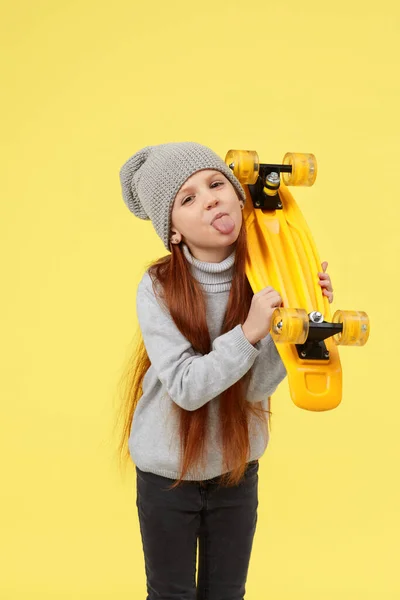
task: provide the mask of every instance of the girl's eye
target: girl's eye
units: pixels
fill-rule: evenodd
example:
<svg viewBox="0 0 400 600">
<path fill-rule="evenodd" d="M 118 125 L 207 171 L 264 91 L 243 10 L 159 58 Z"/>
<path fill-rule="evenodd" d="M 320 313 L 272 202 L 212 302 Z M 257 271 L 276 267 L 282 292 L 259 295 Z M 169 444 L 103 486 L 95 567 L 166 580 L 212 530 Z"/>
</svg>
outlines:
<svg viewBox="0 0 400 600">
<path fill-rule="evenodd" d="M 219 186 L 224 184 L 224 182 L 220 181 L 216 181 L 211 184 L 211 187 Z M 190 196 L 188 197 L 187 197 L 182 201 L 182 205 L 186 203 L 186 202 L 191 200 L 195 197 L 194 196 Z"/>
</svg>

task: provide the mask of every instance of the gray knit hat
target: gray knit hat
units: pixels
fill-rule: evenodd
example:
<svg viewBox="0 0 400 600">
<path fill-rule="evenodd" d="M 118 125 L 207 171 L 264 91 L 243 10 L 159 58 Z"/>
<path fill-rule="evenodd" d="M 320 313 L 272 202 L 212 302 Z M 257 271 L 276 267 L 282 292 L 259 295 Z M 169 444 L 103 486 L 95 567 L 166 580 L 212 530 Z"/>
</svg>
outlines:
<svg viewBox="0 0 400 600">
<path fill-rule="evenodd" d="M 223 173 L 230 181 L 236 189 L 244 203 L 246 199 L 244 190 L 239 181 L 234 175 L 232 171 L 218 155 L 208 147 L 192 142 L 180 142 L 163 144 L 155 146 L 148 146 L 138 151 L 126 161 L 120 170 L 120 177 L 123 199 L 130 211 L 140 218 L 146 220 L 151 220 L 156 232 L 162 240 L 167 250 L 170 250 L 169 239 L 172 207 L 177 193 L 188 178 L 197 171 L 205 169 L 214 169 Z"/>
</svg>

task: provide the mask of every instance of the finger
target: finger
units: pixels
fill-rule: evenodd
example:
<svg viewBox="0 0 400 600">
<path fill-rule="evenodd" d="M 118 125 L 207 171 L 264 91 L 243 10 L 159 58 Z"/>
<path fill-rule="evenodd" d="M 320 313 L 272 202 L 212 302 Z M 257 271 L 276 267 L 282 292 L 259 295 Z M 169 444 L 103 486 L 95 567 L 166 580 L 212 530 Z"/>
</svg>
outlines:
<svg viewBox="0 0 400 600">
<path fill-rule="evenodd" d="M 327 261 L 323 261 L 325 262 L 321 263 L 322 268 L 324 272 L 326 271 L 328 264 L 328 262 Z"/>
<path fill-rule="evenodd" d="M 259 292 L 258 293 L 257 295 L 264 295 L 271 292 L 271 291 L 275 291 L 273 287 L 271 286 L 267 286 Z"/>
<path fill-rule="evenodd" d="M 270 298 L 268 298 L 268 302 L 270 305 L 271 306 L 279 306 L 282 304 L 282 300 L 281 296 L 277 293 L 273 295 L 272 294 Z"/>
<path fill-rule="evenodd" d="M 270 296 L 272 297 L 268 298 L 268 301 L 270 301 L 272 305 L 272 303 L 282 302 L 282 299 L 280 295 L 279 294 L 275 294 L 273 295 Z"/>
<path fill-rule="evenodd" d="M 318 282 L 320 286 L 324 287 L 328 287 L 332 288 L 332 281 L 331 283 L 330 277 L 320 278 Z"/>
<path fill-rule="evenodd" d="M 332 303 L 333 299 L 333 293 L 326 290 L 324 290 L 323 293 L 325 295 L 328 297 L 329 303 Z"/>
<path fill-rule="evenodd" d="M 269 301 L 269 300 L 273 300 L 277 298 L 280 298 L 280 294 L 274 289 L 272 289 L 268 291 L 261 295 L 264 297 Z"/>
<path fill-rule="evenodd" d="M 330 281 L 319 281 L 319 285 L 323 288 L 325 288 L 332 292 L 333 292 L 333 289 Z"/>
</svg>

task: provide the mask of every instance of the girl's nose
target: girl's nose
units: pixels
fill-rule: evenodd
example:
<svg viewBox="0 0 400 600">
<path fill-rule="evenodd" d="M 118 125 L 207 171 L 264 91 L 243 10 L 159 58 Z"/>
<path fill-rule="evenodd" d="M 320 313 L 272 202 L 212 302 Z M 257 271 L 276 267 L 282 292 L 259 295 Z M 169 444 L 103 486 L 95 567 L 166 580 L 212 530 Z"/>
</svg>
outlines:
<svg viewBox="0 0 400 600">
<path fill-rule="evenodd" d="M 208 197 L 205 203 L 205 204 L 207 208 L 215 206 L 218 202 L 218 199 L 214 196 L 215 195 L 211 192 Z"/>
</svg>

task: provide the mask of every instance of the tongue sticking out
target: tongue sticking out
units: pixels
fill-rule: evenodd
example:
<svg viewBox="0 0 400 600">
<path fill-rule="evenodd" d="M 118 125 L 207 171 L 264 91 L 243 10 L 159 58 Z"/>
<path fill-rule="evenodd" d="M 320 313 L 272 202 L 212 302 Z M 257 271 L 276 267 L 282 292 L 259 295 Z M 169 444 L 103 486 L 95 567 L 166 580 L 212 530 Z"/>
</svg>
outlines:
<svg viewBox="0 0 400 600">
<path fill-rule="evenodd" d="M 234 222 L 231 217 L 227 215 L 223 215 L 223 216 L 218 218 L 214 221 L 212 225 L 215 229 L 224 234 L 230 234 L 233 230 L 235 226 Z"/>
</svg>

